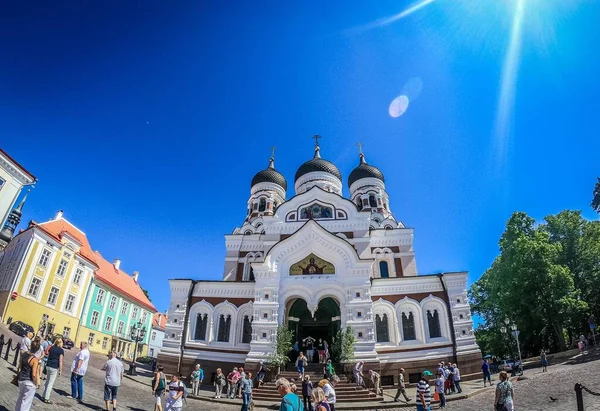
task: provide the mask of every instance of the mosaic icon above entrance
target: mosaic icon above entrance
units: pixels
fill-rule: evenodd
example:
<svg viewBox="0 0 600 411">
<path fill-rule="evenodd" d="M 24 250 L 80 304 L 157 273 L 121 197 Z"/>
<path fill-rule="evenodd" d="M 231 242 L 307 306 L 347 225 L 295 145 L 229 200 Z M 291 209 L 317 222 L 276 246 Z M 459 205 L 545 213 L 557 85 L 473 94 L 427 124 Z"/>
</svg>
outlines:
<svg viewBox="0 0 600 411">
<path fill-rule="evenodd" d="M 324 260 L 312 253 L 306 257 L 302 260 L 292 265 L 291 266 L 289 271 L 290 275 L 302 275 L 325 274 L 335 274 L 335 266 L 331 263 Z"/>
</svg>

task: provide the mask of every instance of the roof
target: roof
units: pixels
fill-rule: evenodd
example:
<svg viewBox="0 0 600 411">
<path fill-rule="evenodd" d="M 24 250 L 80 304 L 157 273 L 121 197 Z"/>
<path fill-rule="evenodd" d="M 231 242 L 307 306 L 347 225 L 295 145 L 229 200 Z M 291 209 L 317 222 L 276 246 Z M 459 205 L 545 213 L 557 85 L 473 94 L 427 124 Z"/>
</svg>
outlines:
<svg viewBox="0 0 600 411">
<path fill-rule="evenodd" d="M 320 152 L 318 145 L 315 149 L 314 158 L 302 164 L 297 171 L 295 175 L 295 182 L 302 176 L 311 172 L 323 172 L 331 174 L 338 178 L 340 180 L 342 179 L 341 174 L 337 167 L 332 163 L 328 161 L 320 158 Z"/>
<path fill-rule="evenodd" d="M 0 148 L 0 153 L 7 157 L 14 165 L 18 167 L 20 171 L 30 177 L 32 181 L 37 181 L 37 178 L 30 172 L 26 169 L 13 158 L 10 155 Z"/>
<path fill-rule="evenodd" d="M 351 187 L 353 183 L 363 178 L 373 178 L 378 179 L 383 182 L 385 182 L 384 177 L 381 171 L 377 167 L 367 164 L 362 153 L 361 152 L 360 158 L 360 162 L 358 166 L 350 173 L 348 180 L 348 187 Z"/>
<path fill-rule="evenodd" d="M 72 224 L 63 218 L 61 218 L 42 223 L 36 223 L 33 221 L 29 224 L 40 229 L 61 243 L 64 235 L 68 235 L 78 242 L 80 244 L 80 248 L 77 254 L 81 256 L 96 265 L 97 265 L 95 256 L 92 250 L 86 235 Z"/>
<path fill-rule="evenodd" d="M 119 269 L 116 269 L 112 263 L 104 259 L 100 253 L 97 250 L 94 254 L 98 267 L 99 267 L 95 274 L 96 279 L 108 285 L 146 308 L 153 313 L 157 311 L 156 309 L 146 296 L 136 280 L 131 276 Z"/>
<path fill-rule="evenodd" d="M 277 184 L 285 190 L 287 190 L 287 183 L 284 176 L 278 171 L 274 167 L 274 160 L 275 159 L 271 158 L 269 165 L 266 169 L 259 171 L 253 178 L 251 182 L 251 187 L 259 183 L 266 182 Z"/>
<path fill-rule="evenodd" d="M 152 325 L 155 328 L 165 329 L 166 327 L 167 319 L 167 315 L 163 313 L 154 313 Z"/>
</svg>

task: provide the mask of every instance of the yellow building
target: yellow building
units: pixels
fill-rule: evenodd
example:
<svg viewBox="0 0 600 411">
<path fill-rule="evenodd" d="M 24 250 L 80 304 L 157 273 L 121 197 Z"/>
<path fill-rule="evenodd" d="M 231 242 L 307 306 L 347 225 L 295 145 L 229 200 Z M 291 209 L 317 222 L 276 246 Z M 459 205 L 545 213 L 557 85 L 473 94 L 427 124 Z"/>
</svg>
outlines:
<svg viewBox="0 0 600 411">
<path fill-rule="evenodd" d="M 53 220 L 43 223 L 30 222 L 27 228 L 12 239 L 0 255 L 0 312 L 5 323 L 12 321 L 21 321 L 33 327 L 36 332 L 40 331 L 44 334 L 61 334 L 74 340 L 77 333 L 88 289 L 94 272 L 98 267 L 86 235 L 63 217 L 63 212 L 59 211 Z"/>
</svg>

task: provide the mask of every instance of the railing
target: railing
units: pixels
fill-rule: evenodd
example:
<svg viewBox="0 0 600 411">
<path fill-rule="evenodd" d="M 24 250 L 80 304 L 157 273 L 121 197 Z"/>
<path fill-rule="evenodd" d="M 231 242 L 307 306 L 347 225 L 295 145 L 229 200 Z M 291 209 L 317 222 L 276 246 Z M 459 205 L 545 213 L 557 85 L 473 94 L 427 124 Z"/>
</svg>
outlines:
<svg viewBox="0 0 600 411">
<path fill-rule="evenodd" d="M 600 396 L 600 393 L 592 391 L 580 383 L 576 383 L 574 389 L 575 389 L 577 404 L 577 410 L 580 411 L 585 411 L 583 399 L 583 391 L 593 396 Z"/>
<path fill-rule="evenodd" d="M 9 362 L 9 356 L 12 349 L 13 353 L 14 351 L 12 361 L 13 366 L 17 366 L 19 354 L 19 346 L 18 342 L 13 348 L 12 343 L 12 338 L 9 338 L 7 342 L 4 341 L 4 334 L 0 334 L 0 357 L 1 359 L 3 350 L 6 350 L 3 357 L 5 361 Z"/>
</svg>

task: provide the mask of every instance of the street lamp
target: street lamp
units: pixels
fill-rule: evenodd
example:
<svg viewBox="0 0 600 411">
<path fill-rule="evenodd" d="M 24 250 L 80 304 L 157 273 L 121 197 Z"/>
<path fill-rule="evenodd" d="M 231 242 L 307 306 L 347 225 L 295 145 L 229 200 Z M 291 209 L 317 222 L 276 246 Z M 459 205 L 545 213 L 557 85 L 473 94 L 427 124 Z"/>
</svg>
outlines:
<svg viewBox="0 0 600 411">
<path fill-rule="evenodd" d="M 131 340 L 135 342 L 134 354 L 130 364 L 130 367 L 128 371 L 128 375 L 136 375 L 135 365 L 135 361 L 138 349 L 138 343 L 144 340 L 146 333 L 146 329 L 141 320 L 138 323 L 131 326 L 130 334 Z"/>
<path fill-rule="evenodd" d="M 504 335 L 508 330 L 507 327 L 510 326 L 511 331 L 512 329 L 512 334 L 515 338 L 518 351 L 519 359 L 519 363 L 522 370 L 523 365 L 522 364 L 522 359 L 519 341 L 519 331 L 516 324 L 513 321 L 512 325 L 510 320 L 507 316 L 503 322 L 507 325 L 501 327 L 501 331 Z"/>
</svg>

